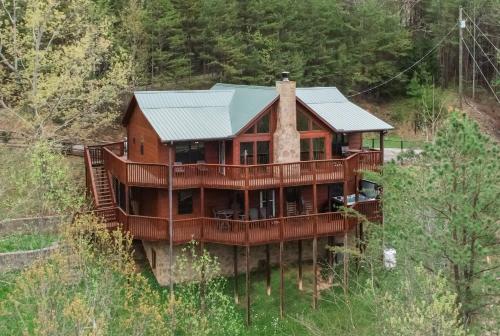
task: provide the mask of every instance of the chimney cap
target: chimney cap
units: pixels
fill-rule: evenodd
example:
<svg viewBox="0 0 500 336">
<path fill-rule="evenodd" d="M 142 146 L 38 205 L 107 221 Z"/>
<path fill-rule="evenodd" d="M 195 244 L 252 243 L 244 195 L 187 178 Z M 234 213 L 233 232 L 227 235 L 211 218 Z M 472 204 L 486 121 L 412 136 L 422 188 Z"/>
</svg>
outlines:
<svg viewBox="0 0 500 336">
<path fill-rule="evenodd" d="M 282 81 L 289 81 L 289 76 L 290 72 L 286 71 L 284 71 L 281 73 Z"/>
</svg>

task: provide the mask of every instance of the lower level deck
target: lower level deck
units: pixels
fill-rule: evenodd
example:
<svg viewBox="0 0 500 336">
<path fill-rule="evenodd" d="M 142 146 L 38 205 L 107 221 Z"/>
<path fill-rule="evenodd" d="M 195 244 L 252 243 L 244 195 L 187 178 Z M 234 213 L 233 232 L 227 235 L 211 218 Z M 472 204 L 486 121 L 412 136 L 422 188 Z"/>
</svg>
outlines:
<svg viewBox="0 0 500 336">
<path fill-rule="evenodd" d="M 105 218 L 107 222 L 117 226 L 119 225 L 135 239 L 154 241 L 168 241 L 172 239 L 174 244 L 182 244 L 192 240 L 231 245 L 259 245 L 282 241 L 298 240 L 324 236 L 330 236 L 351 230 L 358 223 L 367 220 L 376 222 L 381 220 L 378 199 L 355 203 L 352 208 L 358 212 L 360 216 L 352 215 L 348 216 L 341 212 L 331 212 L 293 216 L 253 220 L 239 220 L 203 217 L 173 220 L 172 231 L 172 236 L 169 235 L 169 224 L 167 218 L 131 215 L 127 214 L 119 207 L 97 210 L 97 215 Z"/>
</svg>

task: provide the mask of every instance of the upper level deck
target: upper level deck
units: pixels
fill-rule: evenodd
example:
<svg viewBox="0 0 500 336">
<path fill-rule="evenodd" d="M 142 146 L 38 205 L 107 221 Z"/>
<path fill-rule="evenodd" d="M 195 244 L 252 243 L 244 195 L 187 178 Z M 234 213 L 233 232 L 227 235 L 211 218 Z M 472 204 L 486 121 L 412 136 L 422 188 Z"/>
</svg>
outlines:
<svg viewBox="0 0 500 336">
<path fill-rule="evenodd" d="M 349 180 L 359 171 L 377 170 L 381 160 L 381 152 L 376 150 L 357 151 L 344 158 L 327 160 L 302 161 L 290 163 L 275 164 L 243 165 L 212 164 L 204 163 L 173 165 L 153 163 L 135 162 L 128 159 L 124 149 L 124 142 L 88 147 L 92 165 L 103 165 L 105 169 L 123 183 L 129 186 L 168 188 L 170 182 L 173 189 L 194 188 L 204 187 L 209 188 L 249 190 L 280 187 L 328 183 L 337 183 Z"/>
</svg>

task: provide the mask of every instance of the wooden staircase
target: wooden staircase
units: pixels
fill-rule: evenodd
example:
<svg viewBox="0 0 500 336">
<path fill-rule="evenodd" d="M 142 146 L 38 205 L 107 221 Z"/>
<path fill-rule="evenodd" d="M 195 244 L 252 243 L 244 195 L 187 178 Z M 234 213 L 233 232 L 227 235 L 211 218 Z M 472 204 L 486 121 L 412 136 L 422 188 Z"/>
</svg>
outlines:
<svg viewBox="0 0 500 336">
<path fill-rule="evenodd" d="M 98 204 L 98 208 L 107 208 L 116 206 L 116 202 L 115 202 L 111 188 L 110 180 L 105 170 L 103 164 L 98 166 L 92 167 L 93 172 L 95 179 L 94 179 L 96 187 Z"/>
<path fill-rule="evenodd" d="M 104 163 L 102 159 L 102 147 L 93 146 L 91 147 L 85 147 L 84 154 L 86 174 L 86 185 L 88 192 L 92 199 L 94 207 L 97 210 L 112 208 L 116 207 L 116 200 L 111 185 L 111 181 L 104 167 Z"/>
</svg>

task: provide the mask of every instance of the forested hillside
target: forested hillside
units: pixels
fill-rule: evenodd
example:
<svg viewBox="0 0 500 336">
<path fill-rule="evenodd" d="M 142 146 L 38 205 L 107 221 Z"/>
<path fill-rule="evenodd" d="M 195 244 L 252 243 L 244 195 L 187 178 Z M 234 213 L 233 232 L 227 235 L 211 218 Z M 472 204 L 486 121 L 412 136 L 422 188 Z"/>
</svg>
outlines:
<svg viewBox="0 0 500 336">
<path fill-rule="evenodd" d="M 91 139 L 104 128 L 114 124 L 133 89 L 170 89 L 207 88 L 216 82 L 272 85 L 281 71 L 287 70 L 300 86 L 338 86 L 346 95 L 389 102 L 399 97 L 413 99 L 413 106 L 402 108 L 405 112 L 392 118 L 391 122 L 410 121 L 417 128 L 426 129 L 447 105 L 446 98 L 436 103 L 433 96 L 446 97 L 446 90 L 454 90 L 458 80 L 458 15 L 460 6 L 464 6 L 464 64 L 465 92 L 470 95 L 474 85 L 474 95 L 494 99 L 492 93 L 499 90 L 499 77 L 500 5 L 499 0 L 308 0 L 67 0 L 1 0 L 0 12 L 0 102 L 3 130 L 15 130 L 29 137 L 50 138 Z M 409 110 L 419 110 L 419 116 Z"/>
<path fill-rule="evenodd" d="M 500 32 L 499 20 L 500 6 L 498 0 L 479 0 L 473 1 L 443 0 L 311 0 L 307 1 L 285 0 L 147 0 L 97 0 L 103 14 L 115 20 L 114 29 L 118 44 L 130 52 L 134 60 L 134 82 L 135 86 L 170 87 L 205 87 L 214 81 L 224 81 L 254 84 L 273 84 L 278 73 L 286 68 L 301 85 L 336 85 L 347 93 L 355 93 L 392 77 L 419 59 L 435 45 L 442 41 L 436 52 L 412 70 L 374 93 L 388 95 L 405 94 L 405 85 L 415 73 L 431 76 L 436 83 L 445 86 L 456 85 L 458 54 L 458 29 L 451 31 L 458 21 L 458 9 L 461 4 L 468 14 L 475 17 L 479 27 L 498 45 Z M 495 71 L 482 57 L 480 65 L 490 81 Z M 479 39 L 484 51 L 496 57 L 491 45 L 484 39 Z M 465 64 L 472 61 L 466 57 Z"/>
</svg>

